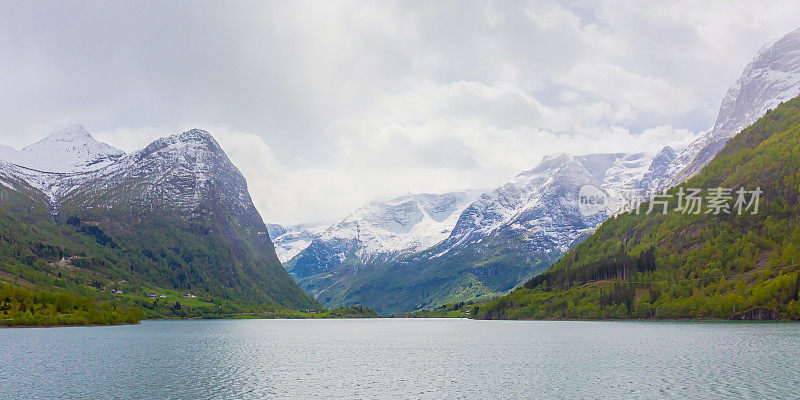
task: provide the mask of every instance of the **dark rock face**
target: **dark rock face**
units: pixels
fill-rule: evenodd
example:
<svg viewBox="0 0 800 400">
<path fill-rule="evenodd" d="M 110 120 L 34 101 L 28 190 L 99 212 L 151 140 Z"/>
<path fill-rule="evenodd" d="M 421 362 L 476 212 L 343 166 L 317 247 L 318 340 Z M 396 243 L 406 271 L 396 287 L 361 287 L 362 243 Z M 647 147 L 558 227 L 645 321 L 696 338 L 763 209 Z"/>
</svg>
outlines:
<svg viewBox="0 0 800 400">
<path fill-rule="evenodd" d="M 776 315 L 775 311 L 767 308 L 760 307 L 758 308 L 754 308 L 738 314 L 732 316 L 731 319 L 734 320 L 758 321 L 776 320 Z"/>
</svg>

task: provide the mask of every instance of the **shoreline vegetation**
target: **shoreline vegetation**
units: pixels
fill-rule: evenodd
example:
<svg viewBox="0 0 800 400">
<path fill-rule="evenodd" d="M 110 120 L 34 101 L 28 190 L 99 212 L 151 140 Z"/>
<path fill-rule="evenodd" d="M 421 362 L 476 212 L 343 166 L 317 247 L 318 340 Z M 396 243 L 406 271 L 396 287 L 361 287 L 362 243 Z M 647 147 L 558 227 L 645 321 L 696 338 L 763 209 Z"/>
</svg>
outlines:
<svg viewBox="0 0 800 400">
<path fill-rule="evenodd" d="M 218 317 L 177 318 L 174 319 L 338 319 L 345 318 L 352 319 L 375 318 L 383 317 L 373 309 L 359 305 L 355 305 L 325 310 L 303 310 L 281 309 L 274 309 L 261 312 L 252 312 L 226 315 Z M 156 319 L 172 319 L 170 318 L 153 318 Z"/>
<path fill-rule="evenodd" d="M 195 306 L 183 305 L 178 301 L 170 307 L 172 313 L 154 313 L 155 309 L 142 309 L 123 298 L 115 301 L 99 300 L 86 296 L 29 289 L 0 282 L 0 328 L 45 327 L 65 327 L 135 325 L 144 320 L 248 319 L 288 319 L 391 318 L 461 318 L 479 320 L 499 318 L 487 318 L 487 311 L 492 309 L 500 298 L 483 302 L 470 301 L 443 305 L 434 309 L 419 310 L 399 315 L 384 316 L 369 308 L 358 305 L 319 310 L 298 310 L 275 307 L 268 307 L 259 311 L 227 308 L 229 312 L 211 314 L 203 304 L 214 306 L 194 298 L 182 300 Z M 655 316 L 633 316 L 626 313 L 602 315 L 591 317 L 546 316 L 542 317 L 514 315 L 502 319 L 550 321 L 567 321 L 718 322 L 754 321 L 761 322 L 788 322 L 796 320 L 781 317 L 771 309 L 755 307 L 735 315 L 727 317 L 685 317 L 659 318 Z M 529 291 L 524 288 L 520 288 L 524 293 Z"/>
<path fill-rule="evenodd" d="M 87 296 L 79 296 L 67 293 L 59 293 L 31 290 L 21 287 L 4 284 L 0 284 L 0 327 L 10 327 L 83 326 L 133 324 L 139 323 L 143 315 L 142 311 L 134 306 L 113 304 L 108 302 L 98 303 L 92 298 Z"/>
<path fill-rule="evenodd" d="M 776 316 L 774 310 L 756 307 L 729 317 L 680 317 L 620 316 L 616 317 L 611 315 L 596 317 L 557 317 L 553 316 L 545 317 L 524 317 L 516 316 L 509 318 L 487 318 L 480 310 L 481 306 L 493 307 L 492 301 L 484 303 L 468 303 L 462 306 L 455 304 L 444 305 L 434 309 L 419 310 L 401 315 L 402 318 L 447 318 L 481 320 L 543 321 L 575 321 L 598 322 L 749 322 L 763 322 L 772 323 L 783 322 L 798 323 L 800 320 Z"/>
<path fill-rule="evenodd" d="M 196 298 L 182 298 L 173 303 L 169 300 L 178 295 L 172 294 L 166 299 L 158 299 L 148 303 L 131 295 L 121 296 L 111 299 L 99 299 L 67 293 L 59 293 L 43 290 L 33 290 L 23 287 L 0 282 L 0 327 L 53 327 L 106 326 L 138 324 L 143 319 L 161 320 L 166 319 L 310 319 L 333 318 L 377 318 L 382 317 L 376 311 L 359 305 L 319 310 L 298 310 L 269 306 L 258 311 L 255 307 L 239 307 L 230 305 L 209 303 Z M 158 300 L 163 300 L 163 307 L 159 307 Z"/>
</svg>

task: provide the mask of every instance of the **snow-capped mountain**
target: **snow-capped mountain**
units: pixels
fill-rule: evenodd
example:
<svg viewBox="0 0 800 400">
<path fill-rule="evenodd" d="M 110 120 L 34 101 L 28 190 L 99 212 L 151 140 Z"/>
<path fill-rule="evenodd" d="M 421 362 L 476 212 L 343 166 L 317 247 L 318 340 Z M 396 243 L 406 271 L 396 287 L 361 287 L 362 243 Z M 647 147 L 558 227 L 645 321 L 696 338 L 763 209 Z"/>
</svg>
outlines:
<svg viewBox="0 0 800 400">
<path fill-rule="evenodd" d="M 356 269 L 385 263 L 401 256 L 426 249 L 445 239 L 453 228 L 462 210 L 482 193 L 481 189 L 439 194 L 410 194 L 383 201 L 374 201 L 356 210 L 340 222 L 331 226 L 317 237 L 289 263 L 288 269 L 296 279 L 335 269 L 343 266 L 350 269 Z"/>
<path fill-rule="evenodd" d="M 143 149 L 126 155 L 104 169 L 78 175 L 74 181 L 61 179 L 62 184 L 70 184 L 68 188 L 61 188 L 58 192 L 62 197 L 56 197 L 58 207 L 70 204 L 83 208 L 108 208 L 122 207 L 129 211 L 162 209 L 177 213 L 185 217 L 201 217 L 202 212 L 209 207 L 215 207 L 235 214 L 246 227 L 256 229 L 260 235 L 267 235 L 266 227 L 252 203 L 244 178 L 210 134 L 204 130 L 195 129 L 159 139 Z"/>
<path fill-rule="evenodd" d="M 318 238 L 326 230 L 330 227 L 330 224 L 324 223 L 308 223 L 304 224 L 289 225 L 285 226 L 277 224 L 267 224 L 269 234 L 274 244 L 277 255 L 281 262 L 285 263 L 289 261 L 295 256 L 310 245 L 312 241 Z"/>
<path fill-rule="evenodd" d="M 663 189 L 673 186 L 697 174 L 724 146 L 731 138 L 776 106 L 800 94 L 800 29 L 797 29 L 762 47 L 755 57 L 744 69 L 740 77 L 728 90 L 721 104 L 714 127 L 689 145 L 674 161 L 658 186 Z"/>
<path fill-rule="evenodd" d="M 581 216 L 578 205 L 580 187 L 589 184 L 605 192 L 609 198 L 620 199 L 639 195 L 648 188 L 647 178 L 661 167 L 673 152 L 667 147 L 657 155 L 642 153 L 629 154 L 623 153 L 594 154 L 575 156 L 564 153 L 545 156 L 539 165 L 531 170 L 520 173 L 517 177 L 491 192 L 485 194 L 465 209 L 452 233 L 439 247 L 433 257 L 437 258 L 466 245 L 477 245 L 501 231 L 518 232 L 526 237 L 530 243 L 541 242 L 530 248 L 534 252 L 564 252 L 582 230 L 591 229 L 608 217 L 612 209 L 590 216 Z M 539 238 L 531 241 L 534 236 Z"/>
<path fill-rule="evenodd" d="M 17 163 L 0 163 L 0 177 L 7 178 L 0 181 L 22 181 L 44 194 L 50 201 L 55 215 L 65 208 L 91 210 L 117 209 L 132 213 L 166 210 L 187 217 L 198 217 L 205 207 L 218 206 L 236 215 L 246 227 L 258 227 L 258 234 L 266 236 L 267 230 L 251 201 L 244 178 L 232 163 L 216 141 L 208 132 L 196 129 L 159 139 L 141 150 L 127 154 L 97 141 L 77 124 L 52 135 L 20 151 L 39 158 L 27 164 L 41 166 L 45 159 L 96 160 L 90 165 L 80 162 L 59 164 L 62 170 L 44 171 Z M 55 168 L 57 163 L 52 161 L 50 170 Z M 5 185 L 13 189 L 15 185 Z"/>
<path fill-rule="evenodd" d="M 340 223 L 331 227 L 286 266 L 303 287 L 329 306 L 356 303 L 368 304 L 383 312 L 398 312 L 505 291 L 549 265 L 585 232 L 594 228 L 614 211 L 612 207 L 591 215 L 583 215 L 579 209 L 579 191 L 585 184 L 595 187 L 610 198 L 622 198 L 630 193 L 639 194 L 647 190 L 653 177 L 659 175 L 676 154 L 667 147 L 657 154 L 635 153 L 594 154 L 581 156 L 558 154 L 545 157 L 537 167 L 521 173 L 505 184 L 468 201 L 471 196 L 460 193 L 441 195 L 409 195 L 387 202 L 375 202 L 358 210 Z M 430 209 L 442 210 L 432 215 Z"/>
<path fill-rule="evenodd" d="M 192 289 L 221 297 L 295 307 L 313 307 L 319 305 L 299 288 L 283 268 L 276 255 L 265 225 L 251 200 L 245 180 L 210 133 L 197 129 L 158 139 L 141 150 L 126 154 L 93 139 L 88 132 L 76 126 L 56 133 L 20 151 L 32 159 L 28 160 L 11 151 L 11 162 L 0 160 L 0 208 L 14 206 L 5 199 L 24 197 L 38 207 L 45 206 L 51 210 L 50 224 L 54 223 L 69 235 L 86 234 L 114 250 L 124 248 L 124 254 L 116 256 L 128 259 L 128 265 L 118 274 L 154 287 L 170 287 L 183 290 Z"/>
<path fill-rule="evenodd" d="M 40 171 L 67 173 L 91 171 L 101 169 L 113 163 L 125 154 L 124 152 L 104 143 L 97 141 L 81 125 L 77 124 L 51 134 L 43 139 L 20 150 L 16 150 L 8 146 L 0 146 L 0 159 L 28 168 Z"/>
<path fill-rule="evenodd" d="M 455 224 L 461 211 L 482 192 L 477 190 L 439 194 L 410 194 L 385 201 L 376 201 L 358 209 L 342 221 L 324 232 L 319 241 L 357 241 L 360 245 L 357 255 L 365 260 L 377 255 L 420 251 L 430 247 L 445 239 Z"/>
<path fill-rule="evenodd" d="M 197 215 L 200 206 L 214 199 L 224 202 L 224 206 L 251 222 L 259 215 L 251 202 L 245 180 L 209 132 L 196 129 L 159 139 L 141 150 L 127 154 L 97 141 L 77 124 L 24 148 L 21 152 L 32 158 L 24 165 L 20 156 L 3 165 L 2 173 L 16 178 L 39 190 L 48 197 L 55 212 L 67 205 L 86 209 L 124 207 L 130 210 L 139 209 L 150 210 L 164 206 L 185 216 Z M 51 171 L 45 171 L 41 167 L 49 160 L 81 160 L 71 163 L 49 161 Z M 87 165 L 84 160 L 95 160 Z M 266 227 L 260 231 L 266 235 Z"/>
</svg>

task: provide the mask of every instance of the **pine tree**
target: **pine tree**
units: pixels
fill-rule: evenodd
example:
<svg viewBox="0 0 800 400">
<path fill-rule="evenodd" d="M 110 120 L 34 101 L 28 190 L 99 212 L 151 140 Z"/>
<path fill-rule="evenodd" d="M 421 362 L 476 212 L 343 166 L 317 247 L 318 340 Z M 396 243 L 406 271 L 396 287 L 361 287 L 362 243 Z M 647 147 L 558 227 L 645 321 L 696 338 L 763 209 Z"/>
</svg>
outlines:
<svg viewBox="0 0 800 400">
<path fill-rule="evenodd" d="M 791 300 L 796 300 L 800 301 L 800 272 L 796 273 L 796 278 L 794 284 L 793 291 L 791 292 L 792 296 Z"/>
</svg>

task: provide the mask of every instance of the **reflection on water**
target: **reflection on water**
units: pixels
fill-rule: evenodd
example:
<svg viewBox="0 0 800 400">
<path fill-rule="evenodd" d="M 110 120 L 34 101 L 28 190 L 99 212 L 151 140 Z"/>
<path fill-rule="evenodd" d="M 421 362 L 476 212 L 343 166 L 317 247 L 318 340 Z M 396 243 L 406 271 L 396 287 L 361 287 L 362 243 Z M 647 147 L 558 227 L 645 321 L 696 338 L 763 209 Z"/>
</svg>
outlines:
<svg viewBox="0 0 800 400">
<path fill-rule="evenodd" d="M 238 320 L 216 321 L 146 321 L 137 326 L 0 330 L 0 398 L 132 398 L 153 399 L 314 398 L 608 398 L 770 398 L 799 396 L 800 324 L 783 324 L 640 322 L 554 322 L 382 319 L 378 320 Z"/>
</svg>

